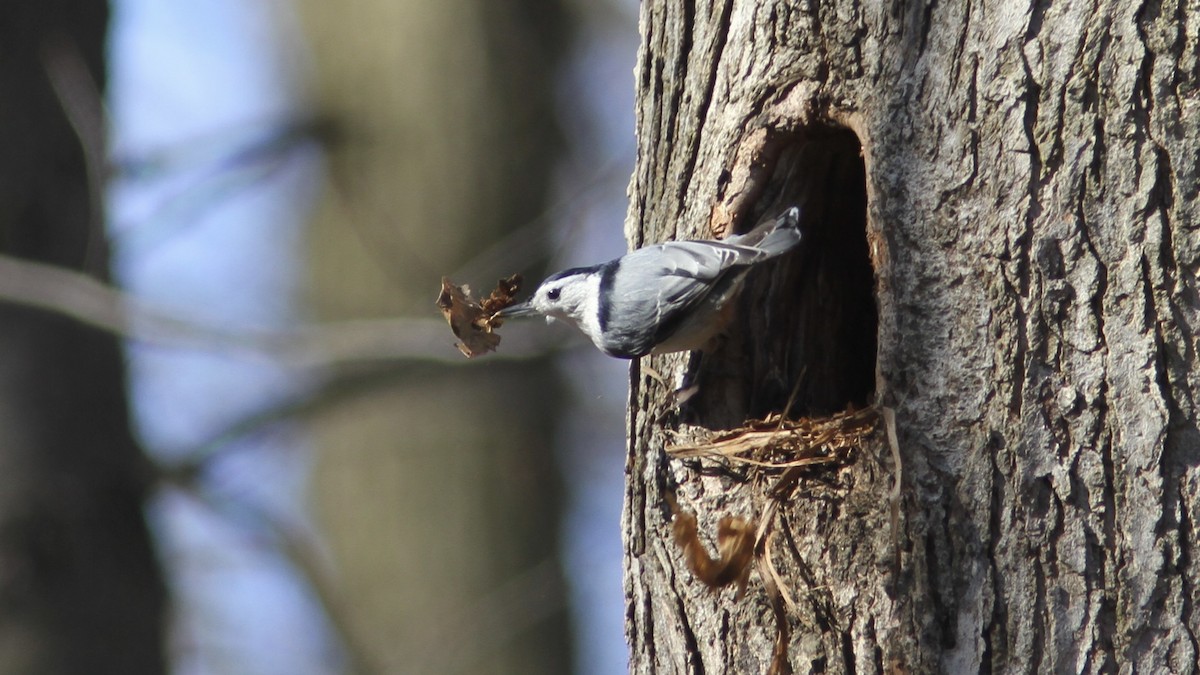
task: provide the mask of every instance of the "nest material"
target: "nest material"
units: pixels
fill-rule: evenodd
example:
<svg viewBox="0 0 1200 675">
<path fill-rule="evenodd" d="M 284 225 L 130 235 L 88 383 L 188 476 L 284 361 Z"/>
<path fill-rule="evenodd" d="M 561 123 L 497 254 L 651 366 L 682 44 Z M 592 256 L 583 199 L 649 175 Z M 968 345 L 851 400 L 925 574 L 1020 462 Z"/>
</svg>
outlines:
<svg viewBox="0 0 1200 675">
<path fill-rule="evenodd" d="M 739 600 L 744 594 L 751 566 L 757 566 L 776 624 L 776 636 L 768 675 L 782 675 L 794 672 L 787 658 L 791 627 L 788 616 L 797 612 L 796 603 L 773 561 L 771 551 L 781 506 L 790 496 L 800 477 L 821 466 L 841 466 L 851 462 L 855 451 L 861 448 L 883 420 L 895 463 L 895 482 L 891 496 L 893 536 L 898 530 L 898 509 L 901 464 L 895 429 L 894 413 L 888 408 L 872 408 L 849 410 L 826 417 L 790 420 L 779 414 L 748 422 L 739 428 L 718 433 L 706 442 L 674 445 L 667 448 L 668 454 L 676 458 L 701 458 L 748 465 L 776 478 L 767 492 L 770 497 L 758 518 L 726 516 L 721 519 L 717 532 L 718 556 L 708 556 L 697 535 L 696 517 L 680 508 L 671 494 L 667 498 L 674 515 L 673 532 L 689 569 L 705 585 L 715 590 L 736 582 Z"/>
<path fill-rule="evenodd" d="M 875 429 L 879 416 L 875 408 L 840 412 L 829 417 L 788 419 L 779 414 L 773 414 L 761 420 L 753 420 L 736 429 L 721 432 L 708 442 L 676 445 L 667 448 L 667 453 L 674 458 L 700 458 L 717 459 L 767 468 L 782 469 L 829 464 L 845 464 L 854 450 L 861 447 L 865 440 Z"/>
</svg>

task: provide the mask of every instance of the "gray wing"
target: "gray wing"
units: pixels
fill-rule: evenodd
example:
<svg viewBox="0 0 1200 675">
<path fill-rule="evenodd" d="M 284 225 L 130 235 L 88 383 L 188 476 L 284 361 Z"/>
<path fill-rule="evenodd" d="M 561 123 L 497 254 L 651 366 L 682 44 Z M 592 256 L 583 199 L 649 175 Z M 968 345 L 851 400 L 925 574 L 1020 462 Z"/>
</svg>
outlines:
<svg viewBox="0 0 1200 675">
<path fill-rule="evenodd" d="M 728 237 L 724 243 L 757 248 L 770 256 L 782 254 L 797 245 L 801 239 L 799 225 L 800 211 L 798 207 L 793 206 L 775 218 L 763 221 L 749 232 L 744 234 Z"/>
<path fill-rule="evenodd" d="M 600 294 L 607 302 L 600 307 L 600 324 L 607 343 L 601 348 L 613 355 L 629 357 L 647 353 L 661 340 L 677 328 L 681 319 L 715 287 L 726 274 L 745 267 L 769 256 L 759 249 L 716 242 L 682 241 L 655 245 L 637 250 L 614 262 L 601 278 L 601 285 L 612 292 Z"/>
<path fill-rule="evenodd" d="M 750 266 L 788 251 L 799 243 L 801 236 L 798 226 L 799 212 L 794 206 L 778 217 L 760 224 L 747 234 L 731 237 L 725 241 L 682 241 L 662 243 L 637 250 L 606 265 L 602 273 L 599 314 L 601 333 L 606 340 L 601 349 L 615 356 L 631 357 L 646 354 L 659 342 L 672 334 L 686 315 L 714 289 Z"/>
</svg>

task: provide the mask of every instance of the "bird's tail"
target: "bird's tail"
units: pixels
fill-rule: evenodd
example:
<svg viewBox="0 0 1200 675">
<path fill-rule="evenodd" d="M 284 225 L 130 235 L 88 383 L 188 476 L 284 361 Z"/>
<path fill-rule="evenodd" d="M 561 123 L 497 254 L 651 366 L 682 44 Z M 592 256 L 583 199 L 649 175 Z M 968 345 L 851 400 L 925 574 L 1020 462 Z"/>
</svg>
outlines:
<svg viewBox="0 0 1200 675">
<path fill-rule="evenodd" d="M 798 207 L 793 206 L 775 218 L 761 223 L 748 233 L 727 238 L 725 242 L 753 248 L 765 254 L 761 259 L 771 258 L 782 254 L 790 250 L 800 243 L 802 237 L 799 226 L 800 212 Z"/>
</svg>

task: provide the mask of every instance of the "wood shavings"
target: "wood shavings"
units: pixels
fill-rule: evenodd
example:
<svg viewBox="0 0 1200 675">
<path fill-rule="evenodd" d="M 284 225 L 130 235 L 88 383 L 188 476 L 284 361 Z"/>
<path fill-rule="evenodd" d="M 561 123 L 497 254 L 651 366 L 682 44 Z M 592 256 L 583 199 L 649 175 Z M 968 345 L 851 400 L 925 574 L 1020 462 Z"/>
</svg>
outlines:
<svg viewBox="0 0 1200 675">
<path fill-rule="evenodd" d="M 495 316 L 498 311 L 515 304 L 515 295 L 519 291 L 522 279 L 518 273 L 499 281 L 496 288 L 485 298 L 478 302 L 472 298 L 469 287 L 465 285 L 459 286 L 452 283 L 449 278 L 443 277 L 441 290 L 436 301 L 437 306 L 441 309 L 454 334 L 461 341 L 455 345 L 466 357 L 471 358 L 495 350 L 500 342 L 500 336 L 493 331 L 502 325 L 503 320 Z"/>
<path fill-rule="evenodd" d="M 734 583 L 738 585 L 738 599 L 743 595 L 754 556 L 757 525 L 753 520 L 732 516 L 725 516 L 719 521 L 717 535 L 718 557 L 710 557 L 699 538 L 697 520 L 694 515 L 679 508 L 672 497 L 668 500 L 674 514 L 673 529 L 676 542 L 683 551 L 688 568 L 702 583 L 711 588 L 722 588 Z"/>
</svg>

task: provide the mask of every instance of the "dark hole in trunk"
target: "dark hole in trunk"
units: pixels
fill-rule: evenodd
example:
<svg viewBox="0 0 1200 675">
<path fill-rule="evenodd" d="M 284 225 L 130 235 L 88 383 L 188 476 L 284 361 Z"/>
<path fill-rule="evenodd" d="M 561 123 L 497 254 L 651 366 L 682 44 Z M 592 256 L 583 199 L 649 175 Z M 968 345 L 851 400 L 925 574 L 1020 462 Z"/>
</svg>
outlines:
<svg viewBox="0 0 1200 675">
<path fill-rule="evenodd" d="M 712 428 L 736 426 L 746 419 L 789 409 L 791 416 L 820 415 L 869 404 L 874 396 L 878 322 L 873 265 L 867 238 L 867 200 L 865 167 L 858 138 L 847 129 L 810 129 L 778 139 L 775 168 L 757 203 L 759 209 L 742 220 L 742 230 L 793 205 L 801 207 L 804 239 L 797 249 L 752 271 L 740 300 L 739 314 L 723 343 L 702 359 L 699 374 L 700 391 L 692 406 L 701 423 Z"/>
</svg>

